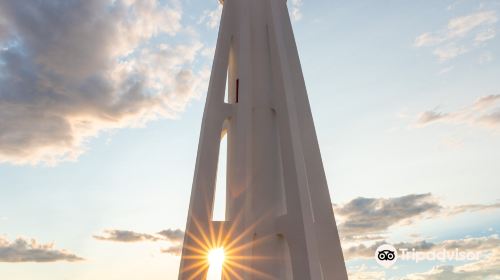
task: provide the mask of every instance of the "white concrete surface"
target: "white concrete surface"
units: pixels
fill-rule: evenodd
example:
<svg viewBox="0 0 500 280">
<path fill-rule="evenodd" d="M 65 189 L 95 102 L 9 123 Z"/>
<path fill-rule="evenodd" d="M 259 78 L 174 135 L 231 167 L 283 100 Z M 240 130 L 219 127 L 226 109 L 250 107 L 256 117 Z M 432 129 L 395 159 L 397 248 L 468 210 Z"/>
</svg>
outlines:
<svg viewBox="0 0 500 280">
<path fill-rule="evenodd" d="M 292 28 L 285 0 L 225 0 L 218 39 L 203 120 L 181 263 L 179 279 L 205 279 L 207 269 L 205 255 L 210 248 L 224 247 L 226 254 L 226 279 L 245 279 L 346 280 L 347 275 L 313 121 Z M 226 221 L 212 221 L 212 216 L 220 141 L 225 132 L 228 138 Z M 227 71 L 229 71 L 229 104 L 224 102 Z"/>
</svg>

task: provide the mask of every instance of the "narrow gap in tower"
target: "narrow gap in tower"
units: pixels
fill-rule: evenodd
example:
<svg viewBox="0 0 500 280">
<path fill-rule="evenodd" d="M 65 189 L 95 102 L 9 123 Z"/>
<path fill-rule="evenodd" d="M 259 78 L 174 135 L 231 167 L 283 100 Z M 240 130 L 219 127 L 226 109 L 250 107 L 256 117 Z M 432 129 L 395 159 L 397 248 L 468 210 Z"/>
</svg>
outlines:
<svg viewBox="0 0 500 280">
<path fill-rule="evenodd" d="M 234 74 L 233 76 L 234 62 L 235 58 L 234 57 L 234 49 L 233 42 L 234 40 L 232 36 L 230 40 L 230 45 L 228 54 L 228 58 L 226 72 L 226 80 L 225 89 L 224 102 L 228 104 L 231 103 L 235 103 L 234 101 L 234 97 L 232 91 L 233 88 L 234 90 L 234 82 L 232 81 Z"/>
<path fill-rule="evenodd" d="M 229 71 L 227 71 L 226 76 L 225 92 L 224 101 L 227 105 L 228 104 L 230 103 L 229 92 L 229 84 L 230 78 Z"/>
<path fill-rule="evenodd" d="M 226 173 L 227 169 L 227 133 L 223 134 L 220 144 L 219 157 L 217 167 L 217 173 L 215 191 L 214 202 L 212 216 L 213 221 L 226 221 L 226 193 L 227 177 Z"/>
<path fill-rule="evenodd" d="M 221 280 L 223 276 L 224 264 L 225 257 L 223 248 L 216 248 L 209 252 L 208 259 L 209 266 L 208 269 L 206 280 Z"/>
<path fill-rule="evenodd" d="M 239 79 L 236 79 L 236 94 L 235 103 L 238 103 L 239 101 Z"/>
</svg>

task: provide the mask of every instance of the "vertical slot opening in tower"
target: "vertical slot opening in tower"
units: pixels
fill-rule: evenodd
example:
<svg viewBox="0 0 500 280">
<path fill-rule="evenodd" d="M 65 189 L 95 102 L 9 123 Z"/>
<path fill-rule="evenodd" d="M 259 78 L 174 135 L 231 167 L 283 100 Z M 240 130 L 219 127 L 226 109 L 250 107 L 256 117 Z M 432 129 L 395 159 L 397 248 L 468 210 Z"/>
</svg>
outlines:
<svg viewBox="0 0 500 280">
<path fill-rule="evenodd" d="M 236 79 L 236 91 L 235 95 L 236 93 L 235 99 L 235 103 L 238 103 L 239 101 L 239 79 Z"/>
<path fill-rule="evenodd" d="M 224 101 L 227 105 L 228 104 L 230 103 L 229 90 L 229 86 L 230 78 L 229 71 L 227 71 L 226 77 L 225 90 Z"/>
<path fill-rule="evenodd" d="M 219 154 L 217 169 L 216 182 L 215 189 L 214 202 L 212 216 L 212 221 L 226 221 L 226 200 L 227 178 L 227 133 L 223 132 L 220 143 Z"/>
</svg>

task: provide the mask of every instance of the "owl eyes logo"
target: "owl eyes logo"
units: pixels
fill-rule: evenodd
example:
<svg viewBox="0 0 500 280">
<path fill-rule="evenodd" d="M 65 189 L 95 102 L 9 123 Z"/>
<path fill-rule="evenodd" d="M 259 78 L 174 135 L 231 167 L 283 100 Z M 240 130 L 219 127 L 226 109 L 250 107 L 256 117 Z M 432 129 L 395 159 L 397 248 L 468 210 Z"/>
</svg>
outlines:
<svg viewBox="0 0 500 280">
<path fill-rule="evenodd" d="M 387 260 L 391 261 L 392 260 L 395 258 L 395 252 L 393 251 L 388 250 L 384 250 L 379 252 L 378 253 L 378 259 L 382 261 Z"/>
<path fill-rule="evenodd" d="M 376 260 L 378 264 L 387 268 L 391 266 L 396 262 L 397 258 L 397 250 L 392 245 L 386 244 L 382 244 L 384 245 L 379 246 L 375 252 L 375 260 Z"/>
</svg>

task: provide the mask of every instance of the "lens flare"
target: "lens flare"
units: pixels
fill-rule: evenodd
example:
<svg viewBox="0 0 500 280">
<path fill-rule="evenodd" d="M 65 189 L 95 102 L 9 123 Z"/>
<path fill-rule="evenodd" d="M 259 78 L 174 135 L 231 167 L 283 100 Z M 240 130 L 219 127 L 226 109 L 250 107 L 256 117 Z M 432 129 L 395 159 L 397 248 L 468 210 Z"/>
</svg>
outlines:
<svg viewBox="0 0 500 280">
<path fill-rule="evenodd" d="M 244 274 L 256 276 L 260 279 L 266 280 L 275 279 L 274 277 L 247 265 L 246 261 L 250 260 L 257 261 L 276 261 L 271 258 L 266 256 L 248 256 L 247 251 L 257 246 L 264 246 L 267 241 L 272 239 L 275 235 L 267 235 L 256 238 L 252 235 L 255 229 L 262 219 L 263 221 L 269 216 L 265 214 L 252 224 L 246 227 L 243 231 L 236 233 L 241 220 L 241 212 L 230 223 L 222 222 L 209 222 L 208 228 L 195 217 L 193 217 L 193 225 L 192 229 L 186 232 L 186 237 L 191 240 L 190 244 L 183 246 L 186 252 L 183 256 L 183 260 L 189 263 L 182 268 L 184 273 L 189 272 L 188 280 L 204 279 L 209 280 L 216 280 L 227 279 L 244 280 Z"/>
<path fill-rule="evenodd" d="M 214 248 L 209 251 L 207 257 L 209 267 L 207 275 L 207 280 L 218 280 L 222 279 L 224 262 L 225 258 L 225 253 L 223 248 Z"/>
<path fill-rule="evenodd" d="M 211 250 L 210 250 L 207 257 L 209 262 L 209 265 L 212 266 L 222 266 L 224 262 L 225 258 L 225 253 L 223 248 L 216 248 Z"/>
</svg>

